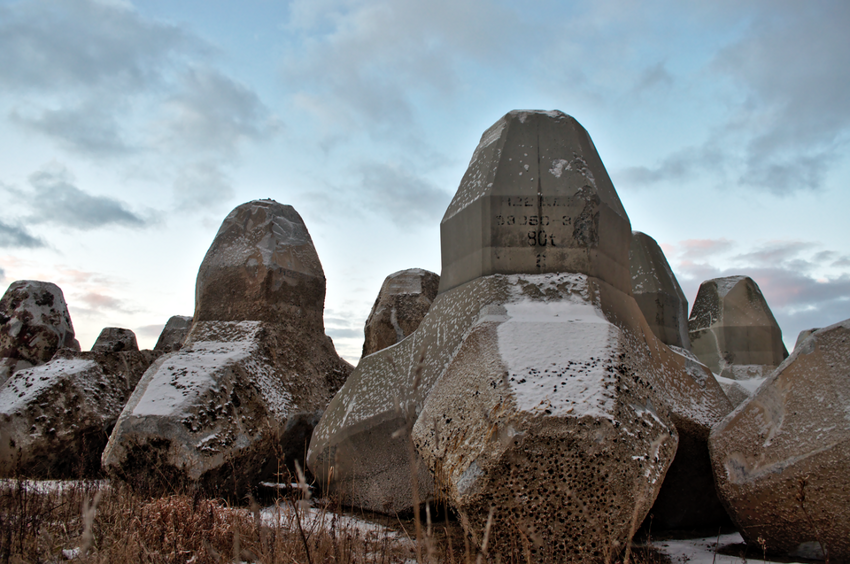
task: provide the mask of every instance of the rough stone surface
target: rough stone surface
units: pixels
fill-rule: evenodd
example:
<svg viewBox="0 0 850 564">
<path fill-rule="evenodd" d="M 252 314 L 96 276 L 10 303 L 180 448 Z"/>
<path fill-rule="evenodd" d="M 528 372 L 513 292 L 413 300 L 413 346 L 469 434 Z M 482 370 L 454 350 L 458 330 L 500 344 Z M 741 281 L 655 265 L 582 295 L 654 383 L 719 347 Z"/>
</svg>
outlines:
<svg viewBox="0 0 850 564">
<path fill-rule="evenodd" d="M 490 283 L 500 285 L 507 296 L 488 303 L 468 331 L 446 370 L 425 401 L 412 433 L 418 450 L 434 474 L 437 485 L 459 513 L 464 528 L 480 546 L 491 506 L 496 507 L 488 544 L 489 555 L 501 554 L 503 560 L 527 550 L 534 562 L 610 561 L 619 554 L 652 506 L 676 451 L 677 433 L 658 388 L 668 383 L 666 370 L 677 371 L 672 353 L 668 356 L 671 366 L 654 363 L 647 347 L 635 347 L 638 339 L 610 321 L 616 314 L 602 303 L 615 296 L 632 299 L 600 281 L 575 273 L 500 277 Z M 635 305 L 630 313 L 620 309 L 619 314 L 642 316 Z"/>
<path fill-rule="evenodd" d="M 364 357 L 399 342 L 416 330 L 430 307 L 438 291 L 440 277 L 436 273 L 421 269 L 409 269 L 390 274 L 384 282 L 364 327 L 365 339 L 362 353 Z"/>
<path fill-rule="evenodd" d="M 736 407 L 751 397 L 766 379 L 761 377 L 755 377 L 751 378 L 734 380 L 720 376 L 714 376 L 734 407 Z"/>
<path fill-rule="evenodd" d="M 814 333 L 820 329 L 818 328 L 813 328 L 804 330 L 799 333 L 795 343 L 794 350 L 795 350 L 810 336 Z"/>
<path fill-rule="evenodd" d="M 251 320 L 278 323 L 283 320 L 299 318 L 301 325 L 315 332 L 324 333 L 323 314 L 325 291 L 325 280 L 323 270 L 309 233 L 300 216 L 293 207 L 270 200 L 257 200 L 236 207 L 224 220 L 199 269 L 196 285 L 195 321 L 236 321 Z"/>
<path fill-rule="evenodd" d="M 192 317 L 188 316 L 172 316 L 165 325 L 154 348 L 156 350 L 166 352 L 174 352 L 180 350 L 191 327 L 192 321 Z"/>
<path fill-rule="evenodd" d="M 815 332 L 773 373 L 752 398 L 727 416 L 711 433 L 710 443 L 712 460 L 720 495 L 747 543 L 757 544 L 760 537 L 769 552 L 799 554 L 822 544 L 828 549 L 831 562 L 850 562 L 850 453 L 850 319 Z"/>
<path fill-rule="evenodd" d="M 228 215 L 205 257 L 198 276 L 195 320 L 182 348 L 162 357 L 146 372 L 121 415 L 102 457 L 105 469 L 137 487 L 162 490 L 178 484 L 239 496 L 264 479 L 272 479 L 279 468 L 305 456 L 306 438 L 322 411 L 353 368 L 338 356 L 329 337 L 325 336 L 322 315 L 325 279 L 307 229 L 293 208 L 265 199 L 241 205 Z"/>
<path fill-rule="evenodd" d="M 129 329 L 113 327 L 107 327 L 102 330 L 92 347 L 92 351 L 101 352 L 139 351 L 135 333 Z"/>
<path fill-rule="evenodd" d="M 525 268 L 531 273 L 484 275 L 474 268 L 461 272 L 465 262 L 475 265 L 475 251 L 464 259 L 445 257 L 470 241 L 481 241 L 481 231 L 489 241 L 516 241 L 517 220 L 540 222 L 543 215 L 512 215 L 513 221 L 480 221 L 499 212 L 489 205 L 525 202 L 505 192 L 499 201 L 489 190 L 498 184 L 514 190 L 510 183 L 492 180 L 511 167 L 514 157 L 536 162 L 539 155 L 575 140 L 578 125 L 562 113 L 512 112 L 485 134 L 461 186 L 442 223 L 443 271 L 441 290 L 418 329 L 399 344 L 364 358 L 329 406 L 315 432 L 308 455 L 311 470 L 345 503 L 385 512 L 411 509 L 413 494 L 411 475 L 417 476 L 420 500 L 436 494 L 431 471 L 437 473 L 437 489 L 442 492 L 448 479 L 467 480 L 456 475 L 447 477 L 437 467 L 438 454 L 428 454 L 425 442 L 420 441 L 422 452 L 412 460 L 405 450 L 404 430 L 416 421 L 417 428 L 439 420 L 437 408 L 431 421 L 420 412 L 436 385 L 454 374 L 448 370 L 462 353 L 470 364 L 481 363 L 481 372 L 470 381 L 481 390 L 480 379 L 499 371 L 498 356 L 475 359 L 473 340 L 479 318 L 504 316 L 505 304 L 513 303 L 516 287 L 522 287 L 557 311 L 572 293 L 564 288 L 573 283 L 589 288 L 586 309 L 603 308 L 603 320 L 626 336 L 621 353 L 644 359 L 639 377 L 653 386 L 652 395 L 691 446 L 678 455 L 666 476 L 672 477 L 674 503 L 659 512 L 668 512 L 670 521 L 710 519 L 724 511 L 716 498 L 707 447 L 709 428 L 732 408 L 710 371 L 697 362 L 675 354 L 654 336 L 632 296 L 628 257 L 631 233 L 627 218 L 606 175 L 603 183 L 598 179 L 604 167 L 581 163 L 598 158 L 583 130 L 587 153 L 572 155 L 573 161 L 554 161 L 549 176 L 568 179 L 567 187 L 591 190 L 591 175 L 600 189 L 589 198 L 585 223 L 583 212 L 559 217 L 570 224 L 577 216 L 593 236 L 573 238 L 565 255 L 556 251 L 557 269 L 574 270 L 578 274 L 538 273 L 536 259 L 552 250 L 548 234 L 546 251 L 533 244 L 503 249 L 518 270 Z M 539 372 L 550 368 L 545 356 L 559 358 L 568 341 L 550 342 L 545 329 L 569 330 L 549 317 L 531 332 L 548 346 L 537 359 Z M 537 201 L 538 209 L 568 207 L 576 202 L 567 197 L 562 201 L 542 188 Z M 480 527 L 487 516 L 466 505 L 468 533 L 480 540 Z M 629 507 L 630 518 L 642 519 L 652 497 L 640 488 L 640 503 Z M 596 549 L 609 555 L 614 542 L 623 531 L 619 520 L 614 537 L 599 538 Z M 539 548 L 544 552 L 563 550 L 543 541 Z M 506 385 L 505 380 L 494 376 L 485 385 Z M 452 418 L 452 423 L 463 433 L 463 419 Z M 455 271 L 455 283 L 446 283 L 446 272 Z M 688 503 L 714 496 L 713 503 Z M 459 388 L 447 401 L 464 397 Z M 555 399 L 568 401 L 553 388 Z M 561 523 L 576 519 L 560 514 Z M 594 271 L 607 280 L 586 275 Z M 494 176 L 488 167 L 503 170 Z M 589 364 L 603 361 L 587 357 Z M 516 530 L 505 534 L 517 539 Z M 541 186 L 552 186 L 548 178 Z M 468 417 L 479 417 L 475 409 Z M 542 148 L 536 145 L 539 132 Z"/>
<path fill-rule="evenodd" d="M 690 342 L 688 334 L 688 302 L 661 248 L 653 238 L 639 231 L 633 231 L 629 256 L 633 295 L 654 334 L 667 345 L 690 349 Z"/>
<path fill-rule="evenodd" d="M 81 352 L 61 348 L 50 362 L 35 367 L 18 371 L 0 389 L 0 476 L 23 476 L 37 478 L 73 478 L 98 476 L 100 470 L 100 457 L 109 435 L 123 407 L 141 376 L 159 354 L 153 351 Z"/>
<path fill-rule="evenodd" d="M 738 380 L 767 377 L 788 355 L 782 340 L 781 331 L 759 288 L 751 278 L 742 275 L 709 280 L 701 284 L 689 318 L 689 333 L 693 351 L 701 361 L 715 373 L 727 378 Z"/>
<path fill-rule="evenodd" d="M 494 274 L 569 272 L 584 273 L 598 278 L 630 295 L 631 289 L 629 258 L 630 223 L 608 175 L 587 132 L 575 119 L 558 111 L 511 111 L 484 133 L 458 189 L 441 222 L 442 265 L 440 293 L 479 277 Z"/>
<path fill-rule="evenodd" d="M 0 383 L 10 376 L 15 370 L 41 364 L 48 361 L 60 348 L 67 347 L 79 350 L 63 293 L 59 287 L 49 282 L 24 280 L 13 282 L 0 300 L 0 356 L 3 365 L 0 369 Z"/>
</svg>

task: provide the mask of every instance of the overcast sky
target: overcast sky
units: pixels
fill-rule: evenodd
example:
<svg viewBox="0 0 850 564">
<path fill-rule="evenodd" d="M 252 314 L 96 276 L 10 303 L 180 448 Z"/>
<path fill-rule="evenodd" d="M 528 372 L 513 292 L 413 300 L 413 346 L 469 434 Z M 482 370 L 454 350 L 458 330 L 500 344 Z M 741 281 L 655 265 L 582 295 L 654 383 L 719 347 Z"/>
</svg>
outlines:
<svg viewBox="0 0 850 564">
<path fill-rule="evenodd" d="M 559 109 L 576 117 L 591 134 L 633 224 L 660 242 L 691 303 L 703 279 L 745 273 L 759 283 L 791 349 L 800 330 L 850 319 L 850 4 L 845 0 L 661 1 L 333 0 L 144 0 L 0 0 L 0 286 L 22 278 L 54 281 L 64 290 L 78 337 L 86 350 L 104 325 L 134 329 L 142 347 L 152 347 L 168 316 L 193 314 L 196 271 L 223 218 L 235 205 L 261 197 L 296 206 L 313 237 L 327 277 L 326 327 L 341 354 L 354 363 L 360 355 L 364 321 L 386 274 L 417 266 L 440 273 L 439 222 L 485 129 L 511 109 Z"/>
</svg>

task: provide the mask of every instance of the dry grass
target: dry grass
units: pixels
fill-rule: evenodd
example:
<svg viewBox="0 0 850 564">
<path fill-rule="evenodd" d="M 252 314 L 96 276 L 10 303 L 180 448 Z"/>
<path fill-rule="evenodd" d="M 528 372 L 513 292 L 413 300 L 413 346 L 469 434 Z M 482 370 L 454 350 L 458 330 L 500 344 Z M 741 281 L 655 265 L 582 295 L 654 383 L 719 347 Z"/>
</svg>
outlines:
<svg viewBox="0 0 850 564">
<path fill-rule="evenodd" d="M 13 479 L 0 484 L 0 563 L 57 562 L 73 557 L 75 562 L 94 563 L 136 562 L 140 563 L 197 564 L 229 562 L 283 563 L 302 562 L 378 562 L 382 563 L 403 562 L 411 557 L 411 543 L 402 543 L 392 530 L 372 535 L 342 523 L 329 512 L 325 522 L 315 519 L 300 522 L 295 516 L 299 501 L 291 497 L 279 497 L 277 519 L 263 518 L 258 505 L 239 508 L 231 508 L 222 500 L 180 495 L 157 498 L 144 498 L 122 485 L 110 486 L 102 482 L 72 482 L 46 487 L 41 483 Z"/>
<path fill-rule="evenodd" d="M 143 563 L 194 564 L 244 562 L 268 564 L 290 563 L 394 563 L 415 562 L 417 552 L 424 563 L 463 564 L 488 560 L 470 548 L 457 522 L 443 518 L 431 523 L 428 517 L 432 511 L 423 512 L 422 542 L 417 551 L 414 519 L 385 518 L 383 525 L 369 530 L 352 526 L 350 520 L 335 511 L 313 511 L 312 518 L 297 519 L 306 508 L 302 491 L 277 497 L 274 507 L 261 511 L 260 506 L 251 500 L 247 506 L 234 508 L 222 500 L 184 494 L 153 498 L 142 496 L 124 485 L 101 481 L 43 482 L 10 480 L 0 482 L 0 563 L 41 563 L 71 561 L 82 563 Z M 632 562 L 649 564 L 664 561 L 651 552 L 639 551 L 632 554 Z M 515 561 L 524 562 L 523 556 L 517 553 Z"/>
</svg>

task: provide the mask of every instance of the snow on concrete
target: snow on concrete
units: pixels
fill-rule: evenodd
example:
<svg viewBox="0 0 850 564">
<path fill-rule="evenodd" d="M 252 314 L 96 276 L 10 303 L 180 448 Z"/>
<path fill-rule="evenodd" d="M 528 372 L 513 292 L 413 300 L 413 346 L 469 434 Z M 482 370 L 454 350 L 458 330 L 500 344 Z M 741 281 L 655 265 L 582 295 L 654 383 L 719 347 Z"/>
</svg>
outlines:
<svg viewBox="0 0 850 564">
<path fill-rule="evenodd" d="M 531 413 L 544 412 L 556 416 L 610 418 L 614 407 L 613 397 L 606 388 L 617 383 L 603 360 L 611 357 L 612 351 L 619 339 L 621 331 L 605 319 L 597 308 L 588 304 L 565 302 L 524 302 L 504 304 L 508 320 L 498 326 L 499 349 L 502 360 L 509 372 L 509 382 L 518 410 Z M 592 365 L 583 360 L 597 360 Z"/>
</svg>

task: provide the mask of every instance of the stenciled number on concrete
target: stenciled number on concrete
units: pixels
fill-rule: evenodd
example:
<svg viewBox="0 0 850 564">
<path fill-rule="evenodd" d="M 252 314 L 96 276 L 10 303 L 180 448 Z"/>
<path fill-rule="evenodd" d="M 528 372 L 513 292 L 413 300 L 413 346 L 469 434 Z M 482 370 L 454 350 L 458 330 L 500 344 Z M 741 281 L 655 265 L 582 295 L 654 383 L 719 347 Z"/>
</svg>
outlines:
<svg viewBox="0 0 850 564">
<path fill-rule="evenodd" d="M 548 234 L 544 231 L 532 231 L 528 233 L 529 246 L 537 246 L 544 247 L 548 245 L 551 246 L 556 246 L 554 240 L 554 234 Z"/>
</svg>

